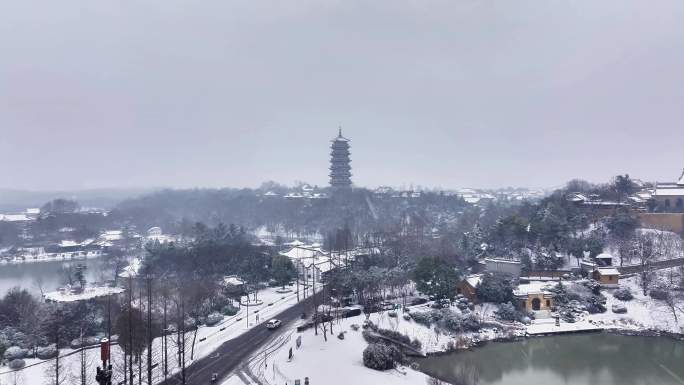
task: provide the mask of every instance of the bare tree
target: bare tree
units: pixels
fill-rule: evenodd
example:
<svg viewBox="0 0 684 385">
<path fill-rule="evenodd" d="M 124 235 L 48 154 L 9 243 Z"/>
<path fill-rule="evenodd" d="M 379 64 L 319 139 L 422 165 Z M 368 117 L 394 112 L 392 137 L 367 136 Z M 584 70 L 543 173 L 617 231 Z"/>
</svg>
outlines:
<svg viewBox="0 0 684 385">
<path fill-rule="evenodd" d="M 656 243 L 657 232 L 638 232 L 634 238 L 631 249 L 631 256 L 634 256 L 639 262 L 640 267 L 641 287 L 644 295 L 647 295 L 653 276 L 651 269 L 651 264 L 657 258 Z"/>
<path fill-rule="evenodd" d="M 676 326 L 679 324 L 678 317 L 678 312 L 684 313 L 684 307 L 682 304 L 682 298 L 676 293 L 672 290 L 668 290 L 666 295 L 664 301 L 668 308 L 671 312 L 674 318 Z"/>
</svg>

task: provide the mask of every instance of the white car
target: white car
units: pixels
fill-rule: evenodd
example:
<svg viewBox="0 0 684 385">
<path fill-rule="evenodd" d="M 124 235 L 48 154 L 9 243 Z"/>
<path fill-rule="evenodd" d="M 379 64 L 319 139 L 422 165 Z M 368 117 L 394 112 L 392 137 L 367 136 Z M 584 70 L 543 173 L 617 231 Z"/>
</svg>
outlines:
<svg viewBox="0 0 684 385">
<path fill-rule="evenodd" d="M 266 327 L 269 329 L 275 329 L 281 326 L 282 323 L 283 322 L 277 319 L 271 319 L 266 323 Z"/>
</svg>

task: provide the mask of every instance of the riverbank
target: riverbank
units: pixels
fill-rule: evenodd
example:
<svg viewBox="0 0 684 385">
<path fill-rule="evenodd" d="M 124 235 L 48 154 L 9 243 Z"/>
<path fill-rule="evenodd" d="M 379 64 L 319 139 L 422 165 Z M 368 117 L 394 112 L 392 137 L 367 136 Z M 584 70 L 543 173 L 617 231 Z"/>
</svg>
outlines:
<svg viewBox="0 0 684 385">
<path fill-rule="evenodd" d="M 258 354 L 250 360 L 246 367 L 225 381 L 223 385 L 244 385 L 252 383 L 255 378 L 265 385 L 293 384 L 296 378 L 303 383 L 305 377 L 309 377 L 311 384 L 344 385 L 353 377 L 357 383 L 386 385 L 394 384 L 417 385 L 432 384 L 431 373 L 421 366 L 413 367 L 399 366 L 396 370 L 380 371 L 367 368 L 363 365 L 363 351 L 368 344 L 363 338 L 360 330 L 351 325 L 361 325 L 365 319 L 363 315 L 335 322 L 332 334 L 328 332 L 326 341 L 320 329 L 317 336 L 311 328 L 302 333 L 294 333 L 274 351 L 267 349 L 267 354 Z M 504 348 L 514 356 L 498 357 L 504 361 L 515 359 L 528 364 L 548 361 L 548 357 L 540 352 L 541 347 L 549 345 L 560 358 L 564 350 L 572 350 L 567 344 L 580 346 L 588 344 L 587 350 L 602 354 L 619 350 L 610 335 L 669 337 L 678 341 L 684 339 L 684 336 L 663 331 L 623 329 L 600 329 L 600 333 L 583 333 L 546 336 L 542 338 L 526 333 L 525 327 L 517 324 L 488 327 L 476 332 L 448 334 L 403 318 L 389 316 L 388 312 L 371 314 L 370 320 L 381 328 L 390 329 L 420 340 L 428 359 L 438 359 L 456 354 L 466 354 L 500 348 L 498 343 L 522 344 L 524 349 Z M 526 377 L 507 364 L 492 369 L 494 379 L 490 378 L 491 383 L 512 384 L 525 383 L 516 381 Z M 490 366 L 486 365 L 475 370 L 471 367 L 458 367 L 459 375 L 486 377 Z M 670 372 L 662 370 L 657 374 L 665 384 L 673 383 L 673 375 L 678 376 L 676 366 L 670 363 L 664 363 Z M 581 383 L 606 383 L 578 371 L 572 373 Z M 561 383 L 562 375 L 554 373 L 553 378 L 541 383 L 550 384 Z M 598 343 L 600 339 L 611 341 L 609 345 Z M 336 338 L 340 332 L 344 333 L 344 339 Z M 297 338 L 301 338 L 301 347 L 297 348 Z M 594 366 L 602 362 L 596 358 Z M 291 348 L 294 357 L 288 356 Z"/>
<path fill-rule="evenodd" d="M 99 258 L 108 255 L 99 251 L 94 251 L 85 253 L 80 252 L 76 253 L 51 253 L 28 257 L 24 257 L 6 258 L 0 259 L 0 266 L 5 265 L 12 265 L 30 263 L 55 262 L 65 262 Z"/>
</svg>

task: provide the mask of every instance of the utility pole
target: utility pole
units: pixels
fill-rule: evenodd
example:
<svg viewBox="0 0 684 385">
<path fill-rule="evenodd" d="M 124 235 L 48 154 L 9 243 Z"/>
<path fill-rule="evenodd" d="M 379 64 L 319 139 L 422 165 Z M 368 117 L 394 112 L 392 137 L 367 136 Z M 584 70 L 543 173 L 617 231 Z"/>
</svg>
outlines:
<svg viewBox="0 0 684 385">
<path fill-rule="evenodd" d="M 59 336 L 60 330 L 59 323 L 56 323 L 55 338 L 55 345 L 57 349 L 57 354 L 55 360 L 55 385 L 60 385 L 60 376 L 59 371 L 60 367 L 59 346 Z"/>
<path fill-rule="evenodd" d="M 316 282 L 315 265 L 312 264 L 312 270 L 313 274 L 312 279 L 313 299 L 314 313 L 314 321 L 315 335 L 318 335 L 318 319 L 317 312 L 318 308 L 316 298 L 316 291 L 315 284 Z"/>
<path fill-rule="evenodd" d="M 167 336 L 168 332 L 167 319 L 167 295 L 166 288 L 164 288 L 163 319 L 163 337 L 162 341 L 163 349 L 163 364 L 164 380 L 166 384 L 168 372 L 168 365 Z"/>
<path fill-rule="evenodd" d="M 81 327 L 80 334 L 80 343 L 81 347 L 80 352 L 80 362 L 81 366 L 80 375 L 81 385 L 87 385 L 86 382 L 86 356 L 85 341 L 83 331 L 83 327 Z"/>
<path fill-rule="evenodd" d="M 247 293 L 246 300 L 247 300 L 246 305 L 246 316 L 247 328 L 249 328 L 249 300 L 250 302 L 249 296 L 249 292 L 247 289 Z"/>
<path fill-rule="evenodd" d="M 181 371 L 182 385 L 186 385 L 186 366 L 185 361 L 186 339 L 185 313 L 184 296 L 181 289 L 181 312 L 182 316 L 181 325 L 182 334 L 181 336 L 182 340 L 181 359 Z"/>
<path fill-rule="evenodd" d="M 300 270 L 301 270 L 298 265 L 297 268 L 296 283 L 296 287 L 297 300 L 298 304 L 300 300 L 299 286 L 300 274 Z"/>
<path fill-rule="evenodd" d="M 151 315 L 152 301 L 152 276 L 149 274 L 147 274 L 147 295 L 148 299 L 147 308 L 147 363 L 148 385 L 152 385 L 152 319 Z"/>
<path fill-rule="evenodd" d="M 138 385 L 142 385 L 142 348 L 141 350 L 137 352 L 138 368 Z M 142 320 L 143 312 L 142 314 L 143 309 L 143 288 L 142 284 L 139 284 L 139 295 L 138 306 L 140 310 L 140 318 L 141 316 L 140 322 L 142 325 L 143 319 Z M 140 336 L 137 338 L 141 338 L 144 336 Z"/>
<path fill-rule="evenodd" d="M 132 274 L 129 272 L 128 308 L 128 321 L 129 343 L 129 359 L 128 363 L 129 377 L 129 384 L 133 385 L 134 381 L 133 366 L 133 333 L 132 310 L 133 298 L 132 293 L 133 289 L 132 284 Z"/>
</svg>

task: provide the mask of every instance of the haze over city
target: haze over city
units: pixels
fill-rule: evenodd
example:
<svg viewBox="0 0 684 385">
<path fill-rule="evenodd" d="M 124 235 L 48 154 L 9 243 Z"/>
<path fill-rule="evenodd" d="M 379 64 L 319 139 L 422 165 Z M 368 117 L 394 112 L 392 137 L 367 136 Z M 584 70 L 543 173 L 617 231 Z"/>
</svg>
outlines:
<svg viewBox="0 0 684 385">
<path fill-rule="evenodd" d="M 210 0 L 192 4 L 178 0 L 116 3 L 83 1 L 40 3 L 32 0 L 4 2 L 0 7 L 0 133 L 0 187 L 41 190 L 117 187 L 182 187 L 257 186 L 266 179 L 291 184 L 298 179 L 323 186 L 327 184 L 329 145 L 340 124 L 351 141 L 353 183 L 360 186 L 499 187 L 510 186 L 553 187 L 577 177 L 601 183 L 622 172 L 650 181 L 671 180 L 681 170 L 681 146 L 684 139 L 684 27 L 684 3 L 675 0 L 659 1 L 502 2 L 334 1 L 263 2 Z"/>
</svg>

